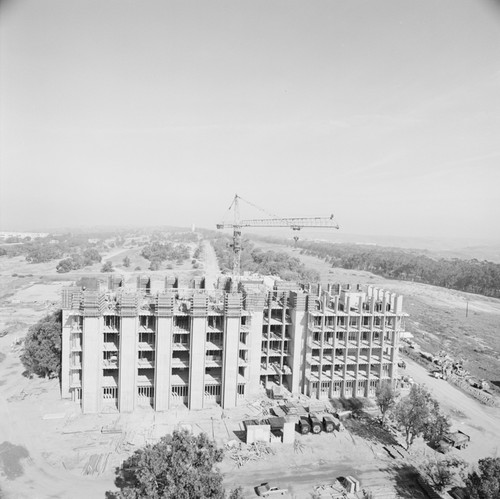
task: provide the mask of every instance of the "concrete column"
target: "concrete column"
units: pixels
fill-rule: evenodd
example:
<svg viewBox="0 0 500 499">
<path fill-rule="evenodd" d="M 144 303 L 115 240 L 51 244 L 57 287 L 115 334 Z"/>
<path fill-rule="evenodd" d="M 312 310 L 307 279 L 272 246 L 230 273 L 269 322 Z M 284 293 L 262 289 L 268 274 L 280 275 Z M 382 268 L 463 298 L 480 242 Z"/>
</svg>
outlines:
<svg viewBox="0 0 500 499">
<path fill-rule="evenodd" d="M 247 346 L 248 344 L 249 364 L 248 371 L 249 375 L 248 380 L 246 396 L 253 396 L 258 394 L 260 389 L 260 378 L 261 364 L 262 342 L 263 320 L 263 308 L 252 311 L 251 320 L 250 331 L 247 336 L 248 340 Z"/>
<path fill-rule="evenodd" d="M 221 404 L 223 408 L 232 408 L 236 407 L 237 403 L 238 365 L 239 349 L 240 317 L 225 317 L 225 326 L 223 360 Z"/>
<path fill-rule="evenodd" d="M 189 394 L 188 405 L 189 409 L 202 409 L 204 400 L 204 388 L 205 366 L 206 336 L 207 320 L 207 316 L 193 317 L 192 321 L 190 341 L 190 355 L 189 378 Z"/>
<path fill-rule="evenodd" d="M 385 339 L 386 329 L 387 311 L 388 297 L 388 293 L 382 290 L 382 310 L 383 314 L 382 321 L 382 330 L 380 335 L 381 345 L 381 353 L 380 374 L 380 378 L 382 378 L 383 372 L 384 361 Z"/>
<path fill-rule="evenodd" d="M 306 380 L 306 363 L 307 337 L 310 333 L 308 330 L 308 318 L 306 309 L 307 303 L 307 296 L 303 293 L 291 292 L 290 296 L 291 308 L 290 306 L 292 324 L 291 329 L 291 339 L 289 343 L 290 355 L 289 361 L 292 369 L 292 377 L 290 391 L 294 394 L 304 393 Z"/>
<path fill-rule="evenodd" d="M 61 398 L 71 398 L 70 389 L 70 368 L 71 346 L 70 340 L 71 334 L 71 326 L 73 321 L 73 317 L 69 311 L 63 309 L 62 314 L 62 329 L 61 362 Z"/>
<path fill-rule="evenodd" d="M 137 387 L 136 388 L 137 381 L 138 345 L 138 316 L 133 317 L 121 317 L 121 324 L 119 354 L 119 372 L 118 395 L 118 406 L 120 412 L 132 412 L 135 406 Z"/>
<path fill-rule="evenodd" d="M 290 390 L 293 394 L 298 394 L 303 392 L 305 385 L 306 354 L 307 322 L 307 314 L 305 310 L 292 309 L 291 316 L 292 321 L 290 347 L 292 378 Z"/>
<path fill-rule="evenodd" d="M 169 408 L 169 404 L 171 392 L 171 373 L 172 351 L 172 339 L 173 317 L 157 317 L 156 340 L 155 351 L 155 411 L 164 411 Z"/>
<path fill-rule="evenodd" d="M 101 323 L 102 319 L 99 317 L 84 317 L 82 339 L 82 412 L 87 414 L 90 413 L 97 413 L 100 411 L 102 398 L 101 389 L 102 367 L 102 357 L 103 343 Z"/>
</svg>

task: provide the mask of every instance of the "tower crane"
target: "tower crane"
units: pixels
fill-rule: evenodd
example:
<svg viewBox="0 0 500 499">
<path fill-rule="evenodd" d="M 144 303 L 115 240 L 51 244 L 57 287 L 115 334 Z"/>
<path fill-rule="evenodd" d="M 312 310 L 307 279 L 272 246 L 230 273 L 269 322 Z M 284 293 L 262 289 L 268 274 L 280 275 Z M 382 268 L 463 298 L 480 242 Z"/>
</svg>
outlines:
<svg viewBox="0 0 500 499">
<path fill-rule="evenodd" d="M 266 211 L 251 203 L 245 200 L 236 194 L 229 208 L 234 208 L 234 219 L 232 223 L 223 222 L 216 225 L 217 229 L 233 229 L 233 242 L 231 246 L 233 253 L 233 279 L 239 280 L 241 272 L 241 250 L 242 252 L 241 240 L 242 228 L 247 227 L 288 227 L 295 231 L 299 231 L 303 228 L 324 228 L 339 229 L 339 225 L 334 220 L 333 214 L 328 217 L 302 217 L 284 218 L 269 214 L 272 218 L 240 220 L 239 207 L 239 200 L 242 200 L 261 211 Z M 293 240 L 297 241 L 299 237 L 295 236 Z"/>
</svg>

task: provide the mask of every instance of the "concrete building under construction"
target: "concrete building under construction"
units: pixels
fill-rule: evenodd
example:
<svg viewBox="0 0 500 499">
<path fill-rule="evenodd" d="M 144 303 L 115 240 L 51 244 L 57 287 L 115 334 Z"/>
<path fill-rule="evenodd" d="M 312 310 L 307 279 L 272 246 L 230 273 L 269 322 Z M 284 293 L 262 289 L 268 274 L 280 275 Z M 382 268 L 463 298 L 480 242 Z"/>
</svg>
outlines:
<svg viewBox="0 0 500 499">
<path fill-rule="evenodd" d="M 292 284 L 279 281 L 268 287 L 261 281 L 241 281 L 236 292 L 231 292 L 227 281 L 221 281 L 217 289 L 204 289 L 204 280 L 199 278 L 185 285 L 170 277 L 160 280 L 142 276 L 131 286 L 118 276 L 111 276 L 106 287 L 96 280 L 89 280 L 82 285 L 65 288 L 63 292 L 62 375 L 62 397 L 80 401 L 84 413 L 97 413 L 114 406 L 121 412 L 129 412 L 141 405 L 149 405 L 159 412 L 184 405 L 191 409 L 200 409 L 216 405 L 231 408 L 273 386 L 282 386 L 294 394 L 300 393 L 321 399 L 343 397 L 371 397 L 381 382 L 396 380 L 399 336 L 405 325 L 401 296 L 371 287 L 330 285 L 325 290 L 318 286 Z"/>
</svg>

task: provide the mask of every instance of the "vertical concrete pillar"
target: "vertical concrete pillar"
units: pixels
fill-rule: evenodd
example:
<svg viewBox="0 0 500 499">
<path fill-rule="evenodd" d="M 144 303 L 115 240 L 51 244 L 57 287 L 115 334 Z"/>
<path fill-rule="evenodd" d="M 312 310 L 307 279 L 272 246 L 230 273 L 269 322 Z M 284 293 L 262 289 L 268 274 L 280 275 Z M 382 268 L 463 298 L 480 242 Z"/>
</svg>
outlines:
<svg viewBox="0 0 500 499">
<path fill-rule="evenodd" d="M 70 339 L 71 341 L 71 327 L 73 320 L 73 315 L 67 310 L 62 310 L 62 333 L 61 356 L 61 399 L 70 398 L 70 368 L 71 346 Z"/>
<path fill-rule="evenodd" d="M 221 404 L 223 408 L 232 408 L 236 406 L 237 402 L 238 369 L 239 347 L 239 338 L 241 317 L 242 305 L 242 297 L 240 293 L 226 293 L 225 297 L 224 318 L 224 324 L 225 328 L 224 341 L 222 383 Z"/>
<path fill-rule="evenodd" d="M 293 394 L 303 393 L 305 389 L 306 378 L 305 374 L 306 370 L 306 345 L 308 332 L 307 307 L 307 295 L 304 293 L 293 291 L 290 294 L 291 320 L 292 324 L 291 329 L 291 339 L 289 342 L 290 358 L 289 360 L 291 365 L 292 375 L 290 390 Z"/>
<path fill-rule="evenodd" d="M 120 412 L 132 412 L 135 406 L 137 387 L 137 369 L 138 357 L 137 353 L 138 333 L 138 316 L 133 317 L 122 317 L 121 322 L 119 353 L 119 372 L 118 395 L 118 406 Z"/>
<path fill-rule="evenodd" d="M 382 290 L 381 289 L 382 305 L 382 314 L 383 312 L 382 321 L 382 330 L 380 335 L 381 347 L 381 351 L 380 376 L 381 380 L 384 372 L 384 364 L 385 362 L 384 357 L 384 353 L 386 345 L 385 339 L 386 331 L 387 312 L 388 298 L 388 293 Z"/>
<path fill-rule="evenodd" d="M 101 326 L 101 318 L 96 315 L 91 317 L 84 317 L 82 339 L 82 413 L 97 413 L 100 411 L 102 398 L 101 389 L 102 367 L 102 356 L 103 344 Z"/>
<path fill-rule="evenodd" d="M 157 317 L 157 321 L 155 353 L 155 411 L 164 411 L 169 408 L 169 404 L 171 392 L 171 374 L 172 352 L 172 340 L 173 318 L 172 316 L 169 317 Z"/>
<path fill-rule="evenodd" d="M 204 391 L 205 357 L 206 323 L 206 317 L 193 317 L 190 341 L 190 356 L 189 379 L 189 409 L 203 409 Z"/>
<path fill-rule="evenodd" d="M 247 311 L 251 313 L 250 321 L 250 331 L 247 336 L 248 356 L 248 381 L 246 391 L 246 396 L 254 396 L 258 394 L 260 389 L 260 381 L 261 361 L 263 333 L 263 311 L 266 295 L 263 293 L 252 296 L 252 306 L 248 305 L 249 301 L 247 299 Z"/>
<path fill-rule="evenodd" d="M 223 363 L 222 392 L 222 397 L 221 404 L 223 408 L 231 408 L 236 407 L 237 401 L 238 368 L 239 346 L 240 317 L 225 317 L 225 324 Z"/>
<path fill-rule="evenodd" d="M 193 295 L 191 311 L 192 317 L 191 324 L 190 347 L 189 386 L 189 392 L 188 407 L 193 410 L 202 409 L 204 401 L 204 391 L 206 339 L 207 321 L 208 310 L 207 309 L 207 298 L 205 294 Z"/>
</svg>

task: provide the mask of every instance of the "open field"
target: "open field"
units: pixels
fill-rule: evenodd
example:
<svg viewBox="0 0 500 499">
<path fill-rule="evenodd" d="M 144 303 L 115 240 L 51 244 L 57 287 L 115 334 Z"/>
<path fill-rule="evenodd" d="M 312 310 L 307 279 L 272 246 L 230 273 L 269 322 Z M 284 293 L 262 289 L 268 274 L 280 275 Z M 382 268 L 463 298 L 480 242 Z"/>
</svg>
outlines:
<svg viewBox="0 0 500 499">
<path fill-rule="evenodd" d="M 260 415 L 261 406 L 249 404 L 223 414 L 220 408 L 193 412 L 182 410 L 157 413 L 147 408 L 130 414 L 81 415 L 78 404 L 60 399 L 58 380 L 28 379 L 22 376 L 23 369 L 19 359 L 20 348 L 15 341 L 25 335 L 27 327 L 58 306 L 60 289 L 75 277 L 92 273 L 87 269 L 71 275 L 55 273 L 55 263 L 30 265 L 19 258 L 10 259 L 0 258 L 0 373 L 0 487 L 6 498 L 104 498 L 107 490 L 114 490 L 114 469 L 135 449 L 157 440 L 182 425 L 188 425 L 194 432 L 203 431 L 214 437 L 219 445 L 238 440 L 242 428 L 242 420 Z M 411 466 L 435 452 L 418 441 L 408 461 L 392 460 L 379 444 L 345 432 L 331 434 L 296 436 L 303 448 L 295 453 L 293 446 L 274 445 L 274 454 L 239 468 L 233 460 L 226 458 L 221 466 L 227 489 L 242 484 L 246 498 L 256 497 L 252 487 L 268 480 L 288 488 L 296 499 L 309 498 L 314 485 L 328 482 L 340 475 L 353 474 L 361 480 L 363 487 L 373 490 L 386 499 L 399 497 L 419 499 Z M 424 382 L 434 393 L 453 420 L 454 425 L 472 436 L 470 448 L 458 454 L 471 463 L 486 455 L 497 455 L 500 444 L 500 409 L 485 407 L 442 380 L 431 378 L 422 366 L 409 362 L 407 372 L 418 382 Z M 325 276 L 336 282 L 372 282 L 403 293 L 402 288 L 390 287 L 391 282 L 357 272 L 340 271 L 324 268 Z M 498 309 L 497 301 L 471 296 L 469 311 L 476 310 L 475 320 L 482 318 L 487 326 Z M 452 313 L 459 314 L 453 292 L 436 290 L 436 309 L 446 317 Z M 393 283 L 407 286 L 406 310 L 419 310 L 413 303 L 419 304 L 423 312 L 427 297 L 424 288 L 416 287 L 414 293 L 409 293 L 412 283 Z M 213 280 L 217 270 L 210 247 L 205 249 L 209 274 Z M 99 470 L 91 474 L 84 474 L 89 464 L 98 460 Z M 124 255 L 120 251 L 103 259 L 113 258 L 118 266 Z M 188 276 L 192 271 L 189 262 L 178 269 Z M 98 273 L 100 265 L 90 270 Z M 436 333 L 429 327 L 428 335 Z"/>
<path fill-rule="evenodd" d="M 500 387 L 500 300 L 473 294 L 418 283 L 386 279 L 368 272 L 336 268 L 332 269 L 329 264 L 313 256 L 301 255 L 299 251 L 291 247 L 259 242 L 254 243 L 264 249 L 281 250 L 300 258 L 307 267 L 317 270 L 321 276 L 321 282 L 349 284 L 371 284 L 404 295 L 403 310 L 410 315 L 406 321 L 406 330 L 412 333 L 423 350 L 434 352 L 445 350 L 455 359 L 463 359 L 465 368 L 478 377 L 491 381 L 496 387 Z"/>
</svg>

